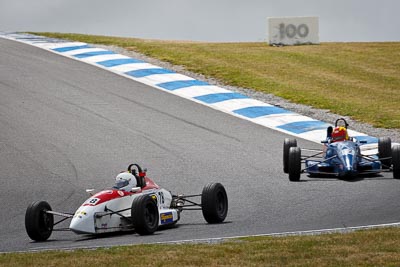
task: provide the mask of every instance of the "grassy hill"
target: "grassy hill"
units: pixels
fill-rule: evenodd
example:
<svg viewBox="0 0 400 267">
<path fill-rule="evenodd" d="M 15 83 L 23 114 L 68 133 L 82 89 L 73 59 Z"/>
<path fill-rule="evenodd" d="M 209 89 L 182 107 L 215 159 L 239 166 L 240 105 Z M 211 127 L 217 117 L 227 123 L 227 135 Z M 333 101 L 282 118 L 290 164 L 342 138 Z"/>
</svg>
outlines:
<svg viewBox="0 0 400 267">
<path fill-rule="evenodd" d="M 362 122 L 369 123 L 377 127 L 390 128 L 400 128 L 400 42 L 374 43 L 324 43 L 320 45 L 281 47 L 271 47 L 264 43 L 210 43 L 166 41 L 73 34 L 47 33 L 38 33 L 47 36 L 68 39 L 96 44 L 115 45 L 175 64 L 184 66 L 189 71 L 200 73 L 208 77 L 213 77 L 226 84 L 248 88 L 276 95 L 294 102 L 330 110 L 335 113 L 351 117 Z"/>
</svg>

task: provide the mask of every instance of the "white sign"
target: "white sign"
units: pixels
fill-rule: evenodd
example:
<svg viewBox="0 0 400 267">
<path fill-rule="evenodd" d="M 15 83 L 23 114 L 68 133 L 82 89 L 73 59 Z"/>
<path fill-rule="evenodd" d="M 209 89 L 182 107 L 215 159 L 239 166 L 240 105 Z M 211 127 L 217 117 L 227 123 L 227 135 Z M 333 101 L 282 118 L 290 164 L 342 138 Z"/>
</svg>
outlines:
<svg viewBox="0 0 400 267">
<path fill-rule="evenodd" d="M 319 17 L 283 17 L 281 18 L 268 18 L 269 30 L 269 45 L 289 45 L 312 44 L 319 44 Z"/>
</svg>

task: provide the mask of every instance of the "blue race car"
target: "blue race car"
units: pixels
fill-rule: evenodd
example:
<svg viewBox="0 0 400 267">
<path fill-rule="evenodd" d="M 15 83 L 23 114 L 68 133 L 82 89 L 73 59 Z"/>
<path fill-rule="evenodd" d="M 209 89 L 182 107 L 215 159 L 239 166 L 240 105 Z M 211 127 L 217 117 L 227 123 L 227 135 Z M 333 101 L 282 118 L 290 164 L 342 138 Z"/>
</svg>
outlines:
<svg viewBox="0 0 400 267">
<path fill-rule="evenodd" d="M 357 140 L 348 136 L 347 131 L 348 124 L 345 119 L 341 118 L 335 121 L 335 128 L 330 126 L 327 130 L 327 139 L 321 142 L 324 144 L 323 150 L 305 149 L 300 149 L 297 145 L 296 139 L 287 138 L 284 140 L 283 153 L 283 160 L 284 172 L 289 174 L 289 181 L 299 181 L 302 173 L 308 173 L 310 177 L 338 177 L 347 179 L 355 176 L 377 174 L 383 172 L 393 172 L 393 179 L 400 179 L 400 146 L 396 145 L 392 146 L 390 138 L 378 138 L 378 154 L 366 155 L 362 154 L 360 147 L 368 142 L 367 140 Z"/>
</svg>

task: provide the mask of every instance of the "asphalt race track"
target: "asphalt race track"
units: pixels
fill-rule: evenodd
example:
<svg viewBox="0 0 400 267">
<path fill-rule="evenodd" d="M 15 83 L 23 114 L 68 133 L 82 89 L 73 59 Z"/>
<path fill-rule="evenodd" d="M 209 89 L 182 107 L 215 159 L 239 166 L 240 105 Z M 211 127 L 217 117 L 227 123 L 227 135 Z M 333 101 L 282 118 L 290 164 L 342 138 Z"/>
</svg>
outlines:
<svg viewBox="0 0 400 267">
<path fill-rule="evenodd" d="M 144 85 L 87 64 L 72 60 L 31 46 L 0 38 L 0 194 L 1 198 L 0 221 L 0 252 L 64 248 L 76 248 L 248 235 L 398 222 L 400 218 L 400 181 L 392 179 L 392 174 L 350 181 L 334 179 L 313 179 L 303 176 L 302 182 L 292 183 L 282 171 L 282 143 L 286 135 L 190 101 Z M 24 219 L 26 207 L 34 200 L 47 200 L 56 211 L 73 212 L 88 196 L 84 189 L 90 188 L 103 189 L 111 186 L 117 173 L 135 161 L 148 168 L 148 176 L 174 193 L 199 193 L 207 182 L 218 181 L 225 185 L 229 199 L 229 212 L 226 224 L 208 225 L 197 211 L 183 213 L 178 227 L 157 232 L 150 236 L 140 236 L 134 233 L 95 237 L 77 235 L 70 232 L 54 232 L 48 242 L 32 242 L 25 232 Z M 318 144 L 297 140 L 301 147 L 318 148 Z"/>
</svg>

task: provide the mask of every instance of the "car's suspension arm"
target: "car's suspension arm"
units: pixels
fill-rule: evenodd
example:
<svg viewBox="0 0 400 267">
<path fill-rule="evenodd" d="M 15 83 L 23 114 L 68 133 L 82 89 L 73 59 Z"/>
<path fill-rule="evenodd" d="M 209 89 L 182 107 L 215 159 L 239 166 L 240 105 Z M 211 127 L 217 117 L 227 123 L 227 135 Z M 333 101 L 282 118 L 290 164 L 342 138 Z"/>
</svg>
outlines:
<svg viewBox="0 0 400 267">
<path fill-rule="evenodd" d="M 335 155 L 333 156 L 328 158 L 324 160 L 320 161 L 316 163 L 301 170 L 302 173 L 306 170 L 315 166 L 321 163 L 328 161 L 337 157 L 337 155 Z"/>
<path fill-rule="evenodd" d="M 64 217 L 63 219 L 59 220 L 60 221 L 54 223 L 53 226 L 54 226 L 68 219 L 73 217 L 73 214 L 68 213 L 64 213 L 53 211 L 45 211 L 45 213 L 46 213 L 62 217 Z"/>
<path fill-rule="evenodd" d="M 185 202 L 191 203 L 189 204 L 183 204 L 183 205 L 179 207 L 183 209 L 181 210 L 201 210 L 201 208 L 189 208 L 192 207 L 201 207 L 201 202 L 200 204 L 194 201 L 188 199 L 188 198 L 199 197 L 201 196 L 201 194 L 197 194 L 195 195 L 173 195 L 173 198 L 175 198 L 178 200 L 182 200 Z"/>
</svg>

